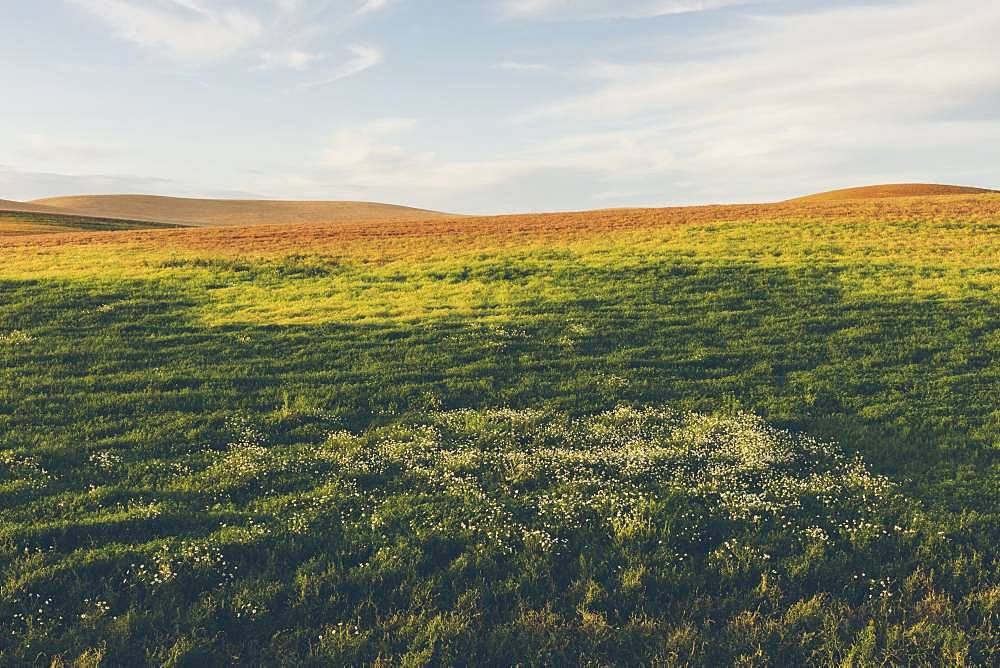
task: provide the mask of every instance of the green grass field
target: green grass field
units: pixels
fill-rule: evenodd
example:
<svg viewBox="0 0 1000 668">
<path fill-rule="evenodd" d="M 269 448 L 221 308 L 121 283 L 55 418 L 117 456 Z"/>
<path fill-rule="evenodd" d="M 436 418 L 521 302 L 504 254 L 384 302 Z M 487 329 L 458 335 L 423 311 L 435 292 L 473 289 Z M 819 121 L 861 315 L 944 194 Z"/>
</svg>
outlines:
<svg viewBox="0 0 1000 668">
<path fill-rule="evenodd" d="M 365 226 L 66 234 L 0 243 L 0 662 L 4 665 L 828 665 L 997 665 L 1000 650 L 1000 195 L 978 195 L 871 202 L 588 214 Z"/>
</svg>

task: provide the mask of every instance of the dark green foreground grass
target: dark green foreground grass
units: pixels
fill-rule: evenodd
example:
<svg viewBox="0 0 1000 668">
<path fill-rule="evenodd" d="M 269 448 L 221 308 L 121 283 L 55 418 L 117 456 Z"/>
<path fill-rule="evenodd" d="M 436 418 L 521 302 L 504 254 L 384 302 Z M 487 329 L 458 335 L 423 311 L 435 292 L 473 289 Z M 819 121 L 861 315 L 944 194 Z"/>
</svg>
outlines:
<svg viewBox="0 0 1000 668">
<path fill-rule="evenodd" d="M 36 280 L 0 282 L 0 566 L 0 664 L 47 665 L 52 657 L 117 665 L 402 664 L 850 664 L 997 665 L 1000 627 L 1000 296 L 870 296 L 844 288 L 843 274 L 893 273 L 901 268 L 845 265 L 780 267 L 676 259 L 611 272 L 553 261 L 549 279 L 573 296 L 557 302 L 538 299 L 469 316 L 292 326 L 264 325 L 203 326 L 197 315 L 211 292 L 193 277 L 120 282 Z M 747 410 L 777 426 L 835 442 L 896 483 L 904 498 L 892 514 L 912 523 L 909 533 L 808 543 L 790 541 L 779 526 L 747 528 L 719 517 L 711 501 L 669 496 L 645 511 L 643 535 L 624 539 L 569 521 L 560 550 L 534 551 L 524 544 L 496 545 L 459 530 L 473 497 L 428 498 L 400 468 L 361 473 L 314 454 L 334 433 L 421 422 L 431 410 L 504 407 L 586 416 L 624 404 L 714 413 Z M 720 563 L 713 555 L 731 537 L 776 551 L 767 557 Z M 499 284 L 526 279 L 487 262 L 480 278 Z M 557 493 L 560 483 L 545 480 L 524 494 Z M 378 524 L 361 508 L 366 497 L 380 504 Z M 453 531 L 421 531 L 428 517 Z M 278 275 L 282 284 L 309 278 Z M 229 461 L 246 451 L 257 459 Z"/>
</svg>

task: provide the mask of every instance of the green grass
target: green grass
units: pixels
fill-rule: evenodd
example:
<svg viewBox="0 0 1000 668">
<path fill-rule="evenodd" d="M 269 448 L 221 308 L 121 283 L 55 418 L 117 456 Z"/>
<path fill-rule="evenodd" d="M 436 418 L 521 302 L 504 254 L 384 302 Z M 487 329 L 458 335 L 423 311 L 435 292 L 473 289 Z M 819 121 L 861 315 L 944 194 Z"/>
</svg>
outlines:
<svg viewBox="0 0 1000 668">
<path fill-rule="evenodd" d="M 0 665 L 103 660 L 107 665 L 350 664 L 634 664 L 753 665 L 996 664 L 1000 659 L 1000 297 L 995 264 L 900 246 L 891 258 L 859 252 L 853 228 L 731 225 L 692 227 L 678 243 L 613 239 L 583 245 L 491 250 L 454 257 L 373 262 L 318 253 L 270 258 L 151 253 L 136 263 L 134 253 L 71 270 L 64 260 L 27 258 L 0 277 Z M 914 234 L 962 246 L 972 232 L 990 249 L 997 240 L 981 228 L 916 222 Z"/>
</svg>

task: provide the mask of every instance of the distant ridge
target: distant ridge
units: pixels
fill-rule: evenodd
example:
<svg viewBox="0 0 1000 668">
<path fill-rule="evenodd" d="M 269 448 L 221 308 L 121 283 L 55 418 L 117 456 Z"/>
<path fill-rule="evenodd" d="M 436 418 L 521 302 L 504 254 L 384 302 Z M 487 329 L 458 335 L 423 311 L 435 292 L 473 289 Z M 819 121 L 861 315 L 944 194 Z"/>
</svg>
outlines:
<svg viewBox="0 0 1000 668">
<path fill-rule="evenodd" d="M 834 190 L 787 200 L 791 202 L 830 201 L 856 199 L 867 199 L 930 196 L 996 193 L 1000 191 L 972 187 L 935 184 L 885 184 Z"/>
<path fill-rule="evenodd" d="M 60 214 L 66 214 L 66 212 L 57 208 L 34 202 L 24 202 L 0 199 L 0 212 L 36 213 L 57 215 Z"/>
<path fill-rule="evenodd" d="M 101 217 L 205 227 L 280 224 L 357 222 L 368 220 L 405 221 L 436 219 L 453 216 L 449 214 L 409 207 L 369 202 L 201 199 L 140 195 L 82 195 L 39 199 L 26 204 L 45 208 L 47 212 L 58 212 L 82 216 Z"/>
<path fill-rule="evenodd" d="M 14 236 L 40 234 L 58 232 L 113 231 L 159 229 L 183 227 L 175 224 L 151 221 L 136 221 L 117 218 L 105 218 L 86 215 L 80 215 L 64 210 L 39 204 L 0 199 L 0 238 Z"/>
</svg>

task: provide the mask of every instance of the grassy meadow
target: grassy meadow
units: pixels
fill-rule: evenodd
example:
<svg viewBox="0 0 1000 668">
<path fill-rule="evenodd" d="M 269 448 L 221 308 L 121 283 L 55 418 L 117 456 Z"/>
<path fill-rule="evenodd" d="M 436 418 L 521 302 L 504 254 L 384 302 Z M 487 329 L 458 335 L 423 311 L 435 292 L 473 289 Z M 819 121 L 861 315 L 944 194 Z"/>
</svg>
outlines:
<svg viewBox="0 0 1000 668">
<path fill-rule="evenodd" d="M 987 194 L 384 223 L 236 228 L 0 233 L 0 665 L 694 665 L 998 665 L 1000 658 L 1000 195 Z"/>
</svg>

